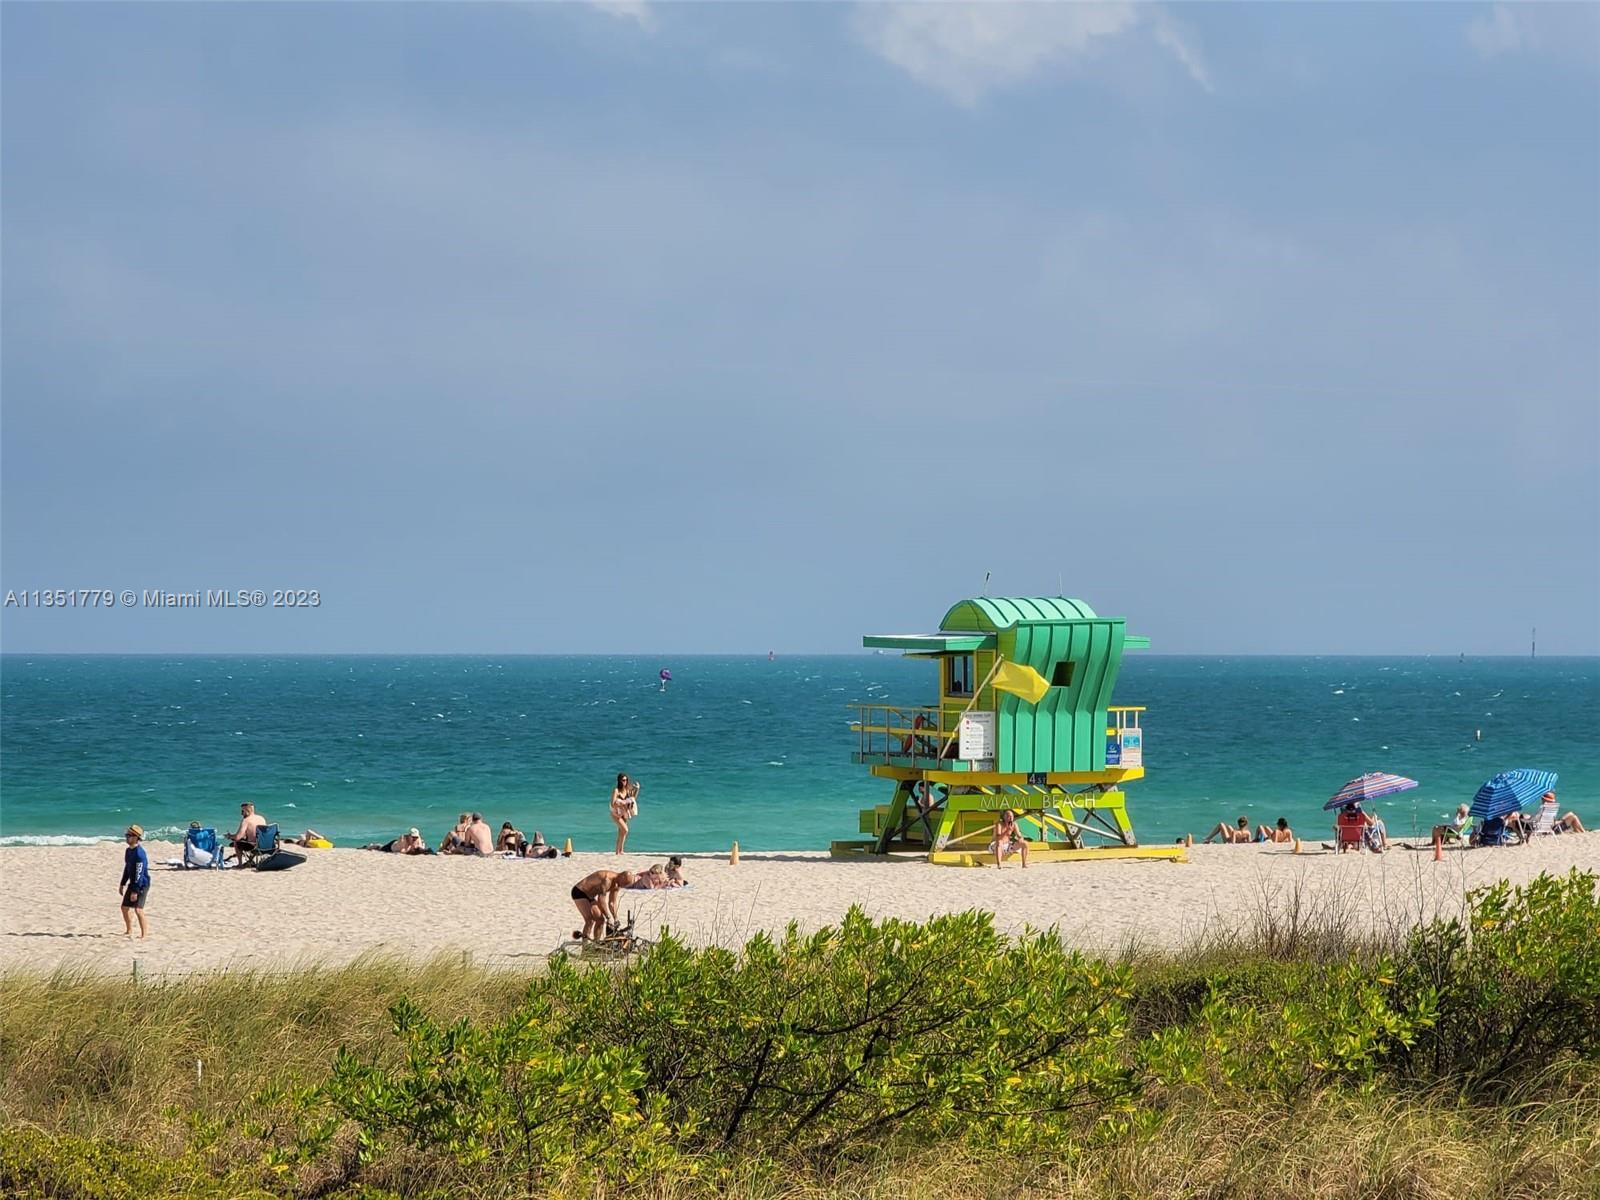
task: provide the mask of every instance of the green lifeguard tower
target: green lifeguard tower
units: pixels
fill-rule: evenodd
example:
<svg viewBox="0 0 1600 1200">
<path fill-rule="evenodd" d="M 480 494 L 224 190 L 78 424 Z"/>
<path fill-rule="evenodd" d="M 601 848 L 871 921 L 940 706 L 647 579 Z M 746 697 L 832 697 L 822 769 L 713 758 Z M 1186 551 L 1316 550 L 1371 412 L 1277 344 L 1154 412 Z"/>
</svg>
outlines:
<svg viewBox="0 0 1600 1200">
<path fill-rule="evenodd" d="M 939 674 L 939 703 L 920 707 L 862 704 L 852 730 L 860 740 L 852 759 L 896 784 L 891 801 L 860 813 L 860 831 L 870 838 L 832 843 L 835 856 L 916 852 L 941 865 L 977 865 L 994 860 L 988 848 L 996 816 L 1005 807 L 1015 811 L 1033 862 L 1133 857 L 1185 859 L 1183 846 L 1140 846 L 1128 815 L 1123 785 L 1143 777 L 1141 707 L 1109 704 L 1124 650 L 1148 648 L 1149 639 L 1125 633 L 1123 618 L 1098 617 L 1084 601 L 1063 597 L 1005 598 L 984 596 L 961 601 L 948 610 L 936 633 L 867 635 L 863 646 L 935 661 Z"/>
</svg>

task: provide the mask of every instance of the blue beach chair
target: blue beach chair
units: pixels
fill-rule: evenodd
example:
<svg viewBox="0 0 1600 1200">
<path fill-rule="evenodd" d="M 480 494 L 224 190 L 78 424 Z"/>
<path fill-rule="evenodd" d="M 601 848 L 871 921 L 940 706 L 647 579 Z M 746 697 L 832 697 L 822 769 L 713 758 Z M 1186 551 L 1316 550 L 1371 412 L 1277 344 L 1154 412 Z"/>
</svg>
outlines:
<svg viewBox="0 0 1600 1200">
<path fill-rule="evenodd" d="M 264 825 L 258 830 L 256 849 L 246 853 L 250 863 L 257 871 L 270 871 L 283 870 L 299 865 L 305 861 L 304 855 L 286 849 L 282 846 L 278 824 Z"/>
<path fill-rule="evenodd" d="M 223 856 L 218 850 L 218 839 L 214 828 L 202 828 L 197 822 L 191 824 L 185 835 L 182 853 L 182 861 L 185 869 L 219 869 L 225 866 Z"/>
</svg>

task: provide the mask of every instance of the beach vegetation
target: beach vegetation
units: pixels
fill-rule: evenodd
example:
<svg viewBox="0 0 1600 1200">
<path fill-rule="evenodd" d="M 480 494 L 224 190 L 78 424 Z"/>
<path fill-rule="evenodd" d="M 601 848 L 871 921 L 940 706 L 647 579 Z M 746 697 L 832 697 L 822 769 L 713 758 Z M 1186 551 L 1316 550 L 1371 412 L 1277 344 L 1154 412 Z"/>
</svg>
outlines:
<svg viewBox="0 0 1600 1200">
<path fill-rule="evenodd" d="M 754 1200 L 1049 1195 L 1396 1197 L 1561 1196 L 1600 1192 L 1600 906 L 1596 875 L 1577 873 L 1475 892 L 1465 910 L 1388 939 L 1336 945 L 1329 931 L 1107 961 L 1067 950 L 1053 934 L 1003 935 L 985 913 L 878 922 L 855 910 L 833 929 L 757 936 L 735 951 L 666 937 L 650 955 L 620 967 L 556 963 L 527 978 L 457 962 L 414 966 L 383 960 L 289 974 L 221 974 L 139 984 L 69 975 L 0 978 L 0 1194 L 82 1200 L 144 1196 L 301 1198 L 730 1197 Z"/>
</svg>

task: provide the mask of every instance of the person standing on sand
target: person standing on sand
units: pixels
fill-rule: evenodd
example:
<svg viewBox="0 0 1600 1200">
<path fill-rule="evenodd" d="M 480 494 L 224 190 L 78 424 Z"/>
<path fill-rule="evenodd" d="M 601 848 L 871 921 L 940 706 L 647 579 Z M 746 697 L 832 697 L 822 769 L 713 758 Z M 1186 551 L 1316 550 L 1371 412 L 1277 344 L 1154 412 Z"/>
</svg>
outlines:
<svg viewBox="0 0 1600 1200">
<path fill-rule="evenodd" d="M 137 914 L 141 940 L 148 936 L 148 924 L 145 911 L 150 881 L 147 853 L 141 844 L 143 835 L 142 826 L 130 825 L 125 834 L 127 845 L 124 858 L 125 863 L 119 888 L 122 893 L 121 911 L 124 922 L 126 936 L 132 937 L 132 917 Z"/>
<path fill-rule="evenodd" d="M 610 803 L 610 815 L 618 830 L 615 846 L 615 852 L 618 856 L 624 853 L 625 842 L 630 829 L 630 822 L 637 816 L 639 784 L 630 780 L 627 774 L 619 773 Z"/>
<path fill-rule="evenodd" d="M 615 908 L 615 898 L 618 891 L 632 886 L 638 877 L 631 871 L 616 872 L 606 869 L 599 869 L 582 878 L 571 890 L 571 897 L 584 922 L 583 930 L 574 932 L 574 938 L 597 941 L 603 939 L 609 926 L 620 925 Z"/>
</svg>

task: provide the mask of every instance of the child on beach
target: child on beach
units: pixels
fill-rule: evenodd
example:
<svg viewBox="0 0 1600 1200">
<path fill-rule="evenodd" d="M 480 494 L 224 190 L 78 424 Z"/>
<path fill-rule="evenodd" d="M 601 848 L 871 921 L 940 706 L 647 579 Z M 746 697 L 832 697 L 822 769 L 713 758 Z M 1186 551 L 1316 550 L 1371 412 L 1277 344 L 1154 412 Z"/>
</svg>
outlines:
<svg viewBox="0 0 1600 1200">
<path fill-rule="evenodd" d="M 684 876 L 682 869 L 683 861 L 681 856 L 675 855 L 668 858 L 666 873 L 669 887 L 688 887 L 688 882 Z"/>
<path fill-rule="evenodd" d="M 631 820 L 637 816 L 639 784 L 630 780 L 627 774 L 619 773 L 610 804 L 610 815 L 618 830 L 615 846 L 615 853 L 619 855 L 623 854 Z"/>
<path fill-rule="evenodd" d="M 150 882 L 148 856 L 142 844 L 143 828 L 135 824 L 128 827 L 125 834 L 127 845 L 124 858 L 124 868 L 119 886 L 122 893 L 121 911 L 124 922 L 126 936 L 132 937 L 132 917 L 137 914 L 141 940 L 148 936 L 148 924 L 145 911 Z"/>
</svg>

